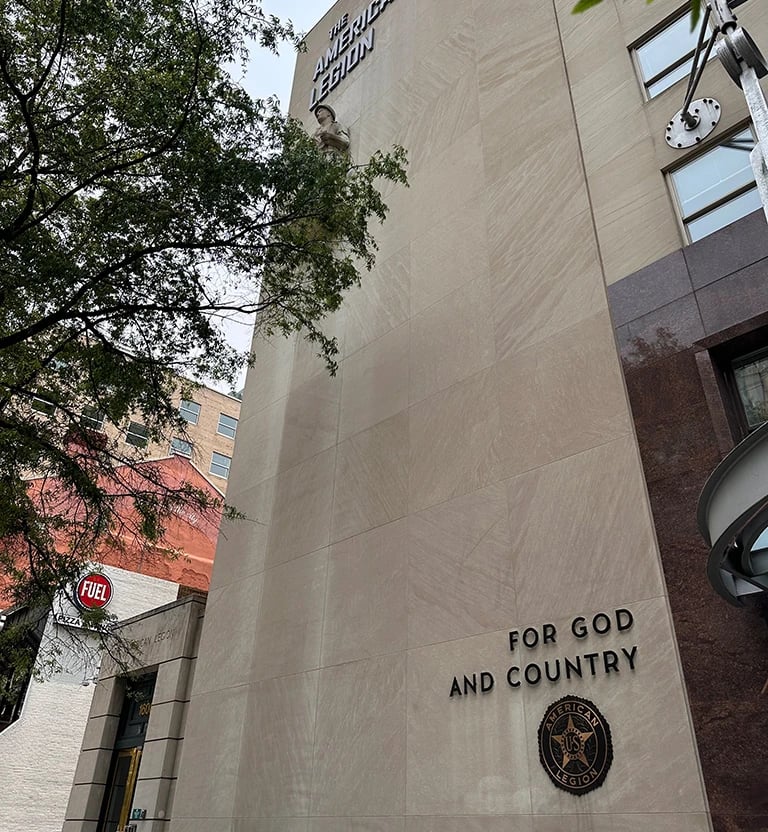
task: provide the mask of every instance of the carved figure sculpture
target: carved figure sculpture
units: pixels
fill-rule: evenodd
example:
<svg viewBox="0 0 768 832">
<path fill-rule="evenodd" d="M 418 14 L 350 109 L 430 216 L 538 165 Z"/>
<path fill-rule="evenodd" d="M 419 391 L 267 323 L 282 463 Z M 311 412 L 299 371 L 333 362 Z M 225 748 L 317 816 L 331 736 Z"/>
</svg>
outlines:
<svg viewBox="0 0 768 832">
<path fill-rule="evenodd" d="M 335 111 L 329 105 L 319 104 L 314 111 L 319 125 L 314 134 L 314 138 L 319 147 L 323 152 L 344 153 L 348 151 L 350 144 L 349 131 L 336 120 Z"/>
</svg>

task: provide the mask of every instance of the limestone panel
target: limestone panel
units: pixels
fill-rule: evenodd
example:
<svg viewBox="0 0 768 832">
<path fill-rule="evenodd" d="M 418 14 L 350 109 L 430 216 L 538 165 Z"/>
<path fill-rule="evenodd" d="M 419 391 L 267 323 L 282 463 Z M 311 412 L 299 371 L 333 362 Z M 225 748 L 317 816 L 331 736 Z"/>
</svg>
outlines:
<svg viewBox="0 0 768 832">
<path fill-rule="evenodd" d="M 611 283 L 635 271 L 680 247 L 681 239 L 664 179 L 651 147 L 646 141 L 643 140 L 590 174 L 590 188 L 595 208 L 595 215 L 607 282 Z"/>
<path fill-rule="evenodd" d="M 383 225 L 376 222 L 371 222 L 371 230 L 375 235 L 379 249 L 376 257 L 379 262 L 384 263 L 399 252 L 403 247 L 404 241 L 411 238 L 411 230 L 416 212 L 416 208 L 410 190 L 397 189 L 386 195 L 386 201 L 389 211 L 387 219 Z"/>
<path fill-rule="evenodd" d="M 262 681 L 251 686 L 243 721 L 237 726 L 243 737 L 240 765 L 241 775 L 234 804 L 234 816 L 241 818 L 270 818 L 307 816 L 309 811 L 313 740 L 315 729 L 315 701 L 317 690 L 317 671 Z"/>
<path fill-rule="evenodd" d="M 499 175 L 486 168 L 486 177 L 488 184 L 488 236 L 490 265 L 492 269 L 504 263 L 512 276 L 518 258 L 528 259 L 532 253 L 531 245 L 534 241 L 539 251 L 543 239 L 547 239 L 572 219 L 586 211 L 588 204 L 574 130 L 568 123 L 571 117 L 569 113 L 558 121 L 551 137 L 544 141 L 537 139 L 525 155 L 516 152 Z M 523 244 L 511 258 L 509 253 L 518 237 Z"/>
<path fill-rule="evenodd" d="M 417 62 L 418 48 L 417 33 L 415 29 L 416 4 L 403 4 L 397 8 L 388 9 L 377 21 L 375 48 L 375 67 L 372 60 L 364 70 L 364 74 L 352 84 L 359 88 L 362 99 L 362 108 L 374 107 L 379 98 L 396 83 L 401 76 L 408 73 Z M 356 3 L 350 10 L 353 17 L 364 9 Z M 397 20 L 392 19 L 396 13 Z"/>
<path fill-rule="evenodd" d="M 164 703 L 153 703 L 147 728 L 146 735 L 147 741 L 152 741 L 169 738 L 176 739 L 183 738 L 186 710 L 183 702 L 166 702 Z"/>
<path fill-rule="evenodd" d="M 233 832 L 233 821 L 229 819 L 218 819 L 210 818 L 198 819 L 186 818 L 180 821 L 173 817 L 170 828 L 171 832 Z"/>
<path fill-rule="evenodd" d="M 565 159 L 551 151 L 553 141 L 558 137 L 572 140 L 574 129 L 570 100 L 565 83 L 565 71 L 557 33 L 550 24 L 552 13 L 548 5 L 527 3 L 527 12 L 519 15 L 524 31 L 513 33 L 517 48 L 510 54 L 509 38 L 484 40 L 478 66 L 485 169 L 488 182 L 494 182 L 516 167 L 536 148 L 549 149 L 551 167 L 565 173 Z M 581 175 L 578 167 L 574 173 Z"/>
<path fill-rule="evenodd" d="M 282 398 L 287 394 L 291 380 L 291 373 L 295 344 L 295 337 L 283 339 L 266 339 L 260 336 L 257 323 L 252 349 L 256 360 L 247 372 L 246 384 L 250 394 L 244 400 L 241 410 L 241 418 L 245 421 L 267 406 Z"/>
<path fill-rule="evenodd" d="M 492 313 L 490 289 L 487 278 L 482 277 L 468 283 L 412 318 L 408 400 L 413 403 L 468 377 L 489 366 L 495 359 L 493 332 L 487 325 Z"/>
<path fill-rule="evenodd" d="M 408 645 L 412 647 L 497 630 L 516 618 L 516 595 L 505 486 L 497 484 L 411 515 L 408 521 Z"/>
<path fill-rule="evenodd" d="M 491 634 L 410 650 L 408 656 L 408 783 L 407 815 L 531 814 L 528 759 L 521 751 L 526 747 L 525 719 L 521 699 L 502 690 L 463 699 L 449 697 L 454 674 L 478 672 L 492 664 L 504 635 Z"/>
<path fill-rule="evenodd" d="M 533 818 L 529 815 L 506 815 L 500 816 L 424 817 L 407 817 L 406 832 L 533 832 Z M 569 832 L 564 827 L 563 832 Z"/>
<path fill-rule="evenodd" d="M 406 733 L 405 706 L 405 654 L 368 659 L 324 669 L 320 673 L 312 789 L 311 816 L 384 816 L 404 814 Z"/>
<path fill-rule="evenodd" d="M 333 447 L 278 475 L 275 479 L 275 494 L 272 508 L 266 560 L 267 566 L 275 565 L 327 546 L 329 540 L 330 510 L 333 494 L 333 481 L 337 450 Z"/>
<path fill-rule="evenodd" d="M 708 832 L 712 829 L 706 814 L 662 813 L 653 814 L 619 815 L 615 814 L 584 816 L 573 815 L 557 817 L 553 816 L 538 816 L 533 819 L 532 832 Z"/>
<path fill-rule="evenodd" d="M 298 673 L 316 668 L 319 660 L 328 553 L 325 549 L 310 555 L 290 561 L 268 570 L 264 573 L 262 599 L 256 621 L 250 679 L 256 681 L 276 676 Z"/>
<path fill-rule="evenodd" d="M 245 718 L 248 687 L 240 686 L 224 690 L 218 690 L 213 693 L 197 693 L 190 707 L 187 735 L 182 749 L 181 763 L 184 775 L 177 784 L 174 802 L 174 826 L 180 830 L 195 829 L 193 818 L 224 819 L 229 823 L 240 773 L 239 758 Z M 198 828 L 216 829 L 212 819 L 209 826 Z"/>
<path fill-rule="evenodd" d="M 254 635 L 262 595 L 263 573 L 250 576 L 235 583 L 213 588 L 208 595 L 202 638 L 197 662 L 193 688 L 195 695 L 244 684 L 248 682 L 254 646 Z"/>
<path fill-rule="evenodd" d="M 411 178 L 411 189 L 412 213 L 410 219 L 410 234 L 415 236 L 430 229 L 434 224 L 460 208 L 464 201 L 471 201 L 479 196 L 483 189 L 483 160 L 481 131 L 479 124 L 466 132 L 443 152 L 431 157 Z M 446 177 L 446 171 L 451 171 L 451 175 Z"/>
<path fill-rule="evenodd" d="M 523 619 L 538 619 L 544 609 L 551 616 L 575 613 L 581 607 L 592 609 L 611 604 L 614 599 L 638 600 L 661 595 L 664 590 L 645 495 L 645 486 L 637 462 L 637 450 L 629 436 L 558 461 L 507 481 L 511 535 L 519 613 Z"/>
<path fill-rule="evenodd" d="M 409 166 L 415 171 L 428 162 L 432 155 L 442 152 L 479 122 L 478 78 L 473 59 L 469 66 L 433 100 L 421 109 L 421 118 L 414 120 L 409 137 Z M 406 90 L 406 95 L 412 91 L 412 87 Z"/>
<path fill-rule="evenodd" d="M 320 350 L 318 345 L 306 339 L 304 329 L 295 340 L 295 346 L 294 357 L 291 372 L 291 387 L 295 388 L 312 378 L 323 372 L 327 373 L 328 369 L 325 360 L 320 354 Z M 343 305 L 339 310 L 325 317 L 318 324 L 318 328 L 328 339 L 335 339 L 338 350 L 337 358 L 344 354 L 344 344 L 343 340 L 346 315 L 346 309 Z"/>
<path fill-rule="evenodd" d="M 282 435 L 286 421 L 287 397 L 282 397 L 263 408 L 255 415 L 238 423 L 238 437 L 241 447 L 248 448 L 252 461 L 250 485 L 254 484 L 253 472 L 260 482 L 276 476 L 282 448 Z"/>
<path fill-rule="evenodd" d="M 180 658 L 163 663 L 158 669 L 153 698 L 154 703 L 185 701 L 189 698 L 191 679 L 193 678 L 196 659 Z"/>
<path fill-rule="evenodd" d="M 501 470 L 508 476 L 543 465 L 627 434 L 630 430 L 629 415 L 609 317 L 606 311 L 575 325 L 559 335 L 501 361 L 497 366 L 503 441 L 499 448 Z"/>
<path fill-rule="evenodd" d="M 293 387 L 286 400 L 284 422 L 280 438 L 275 444 L 279 445 L 278 471 L 283 471 L 309 459 L 319 453 L 332 447 L 337 440 L 338 422 L 338 413 L 341 391 L 341 375 L 331 377 L 326 369 L 322 368 L 319 373 Z"/>
<path fill-rule="evenodd" d="M 408 246 L 404 246 L 386 261 L 379 261 L 372 272 L 363 276 L 361 285 L 351 290 L 345 299 L 347 310 L 344 345 L 347 356 L 408 321 L 410 309 L 410 252 Z"/>
<path fill-rule="evenodd" d="M 142 754 L 140 772 L 143 779 L 166 778 L 175 777 L 177 757 L 183 744 L 183 739 L 163 739 L 145 742 Z"/>
<path fill-rule="evenodd" d="M 474 280 L 488 276 L 487 204 L 486 195 L 482 194 L 474 200 L 465 204 L 460 211 L 452 214 L 421 235 L 413 239 L 411 246 L 411 310 L 414 315 L 425 310 L 455 290 Z"/>
<path fill-rule="evenodd" d="M 103 749 L 110 750 L 113 746 L 119 723 L 119 716 L 106 715 L 97 717 L 91 716 L 87 721 L 81 747 L 82 751 L 90 750 Z"/>
<path fill-rule="evenodd" d="M 313 818 L 310 823 L 310 832 L 405 832 L 406 826 L 406 821 L 404 817 L 398 818 Z"/>
<path fill-rule="evenodd" d="M 96 749 L 98 750 L 81 751 L 74 774 L 74 784 L 84 784 L 91 783 L 106 784 L 108 775 L 111 758 L 110 750 L 106 749 Z"/>
<path fill-rule="evenodd" d="M 214 588 L 222 584 L 238 581 L 262 571 L 265 565 L 271 509 L 274 496 L 275 481 L 273 477 L 245 490 L 228 495 L 228 501 L 242 516 L 237 519 L 223 519 L 221 524 L 210 586 Z"/>
<path fill-rule="evenodd" d="M 558 201 L 554 201 L 545 221 L 559 232 L 542 245 L 540 224 L 525 218 L 506 234 L 497 236 L 492 256 L 491 284 L 495 342 L 497 358 L 503 359 L 522 349 L 544 341 L 563 330 L 592 316 L 606 308 L 605 291 L 595 243 L 592 218 L 589 211 L 563 216 L 560 208 L 571 208 Z"/>
<path fill-rule="evenodd" d="M 406 408 L 408 403 L 408 379 L 409 327 L 406 323 L 360 349 L 344 361 L 341 409 L 339 424 L 339 436 L 342 440 L 396 415 Z"/>
<path fill-rule="evenodd" d="M 407 507 L 408 412 L 401 413 L 351 437 L 339 445 L 333 504 L 332 539 L 335 542 L 399 518 L 406 514 Z"/>
<path fill-rule="evenodd" d="M 323 630 L 321 664 L 327 666 L 402 650 L 406 647 L 407 618 L 406 589 L 408 547 L 407 520 L 399 520 L 347 539 L 331 546 L 328 569 L 328 582 Z"/>
<path fill-rule="evenodd" d="M 585 164 L 588 174 L 615 158 L 649 133 L 648 122 L 644 111 L 641 85 L 636 75 L 630 52 L 625 47 L 624 34 L 617 17 L 615 7 L 607 6 L 601 20 L 579 27 L 574 35 L 564 41 L 568 59 L 568 69 L 575 111 L 578 117 Z M 602 56 L 599 61 L 595 59 L 597 48 Z"/>
<path fill-rule="evenodd" d="M 281 819 L 234 819 L 232 832 L 308 832 L 309 818 L 283 818 Z"/>
<path fill-rule="evenodd" d="M 465 3 L 447 2 L 442 3 L 438 0 L 427 0 L 416 5 L 416 12 L 414 23 L 418 42 L 423 43 L 426 50 L 432 44 L 440 45 L 452 36 L 465 30 L 467 26 L 474 22 L 470 13 L 472 4 Z"/>
<path fill-rule="evenodd" d="M 265 480 L 331 447 L 336 442 L 338 409 L 341 384 L 341 377 L 331 378 L 326 370 L 319 367 L 319 373 L 299 383 L 284 397 L 268 405 L 253 417 L 239 423 L 238 435 L 241 446 L 247 448 L 252 460 L 251 482 Z"/>
<path fill-rule="evenodd" d="M 409 504 L 412 511 L 428 507 L 455 496 L 476 490 L 494 481 L 498 471 L 498 446 L 500 419 L 496 388 L 492 370 L 488 369 L 433 395 L 410 408 L 410 465 Z"/>
<path fill-rule="evenodd" d="M 412 102 L 417 107 L 413 118 L 409 120 L 403 143 L 409 153 L 409 170 L 415 174 L 434 156 L 444 151 L 477 123 L 479 119 L 478 81 L 475 54 L 475 30 L 473 18 L 465 18 L 460 29 L 435 46 L 415 68 L 413 73 L 402 81 L 396 89 L 402 97 Z"/>
<path fill-rule="evenodd" d="M 535 815 L 590 815 L 647 813 L 650 795 L 654 810 L 661 814 L 690 816 L 705 811 L 705 802 L 666 598 L 626 604 L 635 619 L 632 628 L 621 635 L 613 631 L 602 636 L 591 633 L 579 641 L 570 637 L 568 619 L 554 620 L 558 633 L 558 645 L 546 645 L 555 656 L 595 653 L 596 675 L 587 672 L 587 661 L 583 660 L 583 677 L 552 683 L 544 680 L 537 686 L 524 685 L 515 692 L 523 694 L 530 741 L 528 747 L 532 808 Z M 613 746 L 613 761 L 603 786 L 579 798 L 553 786 L 540 762 L 535 733 L 548 705 L 568 692 L 593 701 L 610 726 Z M 605 672 L 605 650 L 613 650 L 618 656 L 619 672 Z M 521 664 L 529 658 L 541 662 L 542 649 L 526 651 L 516 657 Z M 635 648 L 634 672 L 623 652 Z M 692 819 L 684 817 L 682 828 L 686 829 Z M 594 610 L 583 609 L 588 621 Z M 670 828 L 678 829 L 676 820 Z"/>
</svg>

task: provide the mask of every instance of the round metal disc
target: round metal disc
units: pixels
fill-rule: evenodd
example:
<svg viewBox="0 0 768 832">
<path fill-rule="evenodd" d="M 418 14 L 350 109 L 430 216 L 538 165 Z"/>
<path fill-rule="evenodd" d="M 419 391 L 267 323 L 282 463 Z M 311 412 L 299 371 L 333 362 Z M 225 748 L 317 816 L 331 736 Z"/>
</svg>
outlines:
<svg viewBox="0 0 768 832">
<path fill-rule="evenodd" d="M 688 109 L 688 119 L 683 118 L 683 113 L 682 109 L 675 114 L 666 127 L 665 136 L 668 146 L 678 149 L 689 148 L 700 142 L 714 130 L 720 120 L 721 112 L 720 104 L 713 98 L 703 98 L 692 101 Z"/>
</svg>

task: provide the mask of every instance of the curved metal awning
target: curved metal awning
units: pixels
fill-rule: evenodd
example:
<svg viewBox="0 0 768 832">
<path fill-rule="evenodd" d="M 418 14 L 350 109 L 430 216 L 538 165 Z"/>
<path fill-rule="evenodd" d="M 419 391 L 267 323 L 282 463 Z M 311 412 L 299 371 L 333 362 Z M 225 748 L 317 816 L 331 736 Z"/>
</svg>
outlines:
<svg viewBox="0 0 768 832">
<path fill-rule="evenodd" d="M 768 592 L 768 423 L 764 423 L 736 446 L 714 470 L 707 481 L 700 496 L 697 509 L 697 521 L 700 532 L 710 547 L 707 571 L 710 582 L 720 595 L 734 605 L 741 605 L 741 596 L 761 592 Z"/>
</svg>

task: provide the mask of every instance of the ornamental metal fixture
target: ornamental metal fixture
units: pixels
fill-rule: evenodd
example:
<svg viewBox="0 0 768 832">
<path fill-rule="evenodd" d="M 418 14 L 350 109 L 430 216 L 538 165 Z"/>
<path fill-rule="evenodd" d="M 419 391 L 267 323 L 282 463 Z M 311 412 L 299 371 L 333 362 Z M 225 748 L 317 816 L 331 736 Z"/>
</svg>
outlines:
<svg viewBox="0 0 768 832">
<path fill-rule="evenodd" d="M 713 471 L 702 490 L 697 509 L 697 521 L 700 532 L 710 547 L 707 571 L 710 582 L 718 593 L 731 604 L 742 606 L 742 597 L 751 594 L 768 592 L 768 422 L 750 434 L 731 451 Z"/>
<path fill-rule="evenodd" d="M 667 124 L 665 139 L 671 147 L 680 149 L 689 147 L 699 142 L 715 129 L 720 118 L 721 108 L 713 99 L 693 99 L 707 61 L 713 49 L 717 57 L 733 81 L 743 90 L 757 136 L 757 140 L 750 154 L 750 160 L 766 218 L 768 219 L 768 168 L 765 161 L 768 156 L 768 108 L 758 79 L 768 74 L 768 63 L 747 31 L 740 26 L 732 10 L 747 0 L 707 0 L 683 106 Z M 707 36 L 710 19 L 712 23 L 712 33 Z"/>
</svg>

